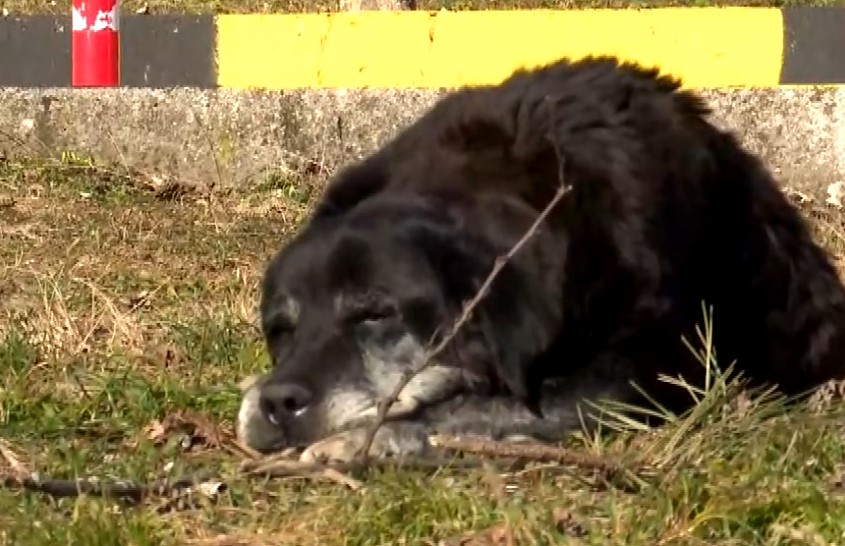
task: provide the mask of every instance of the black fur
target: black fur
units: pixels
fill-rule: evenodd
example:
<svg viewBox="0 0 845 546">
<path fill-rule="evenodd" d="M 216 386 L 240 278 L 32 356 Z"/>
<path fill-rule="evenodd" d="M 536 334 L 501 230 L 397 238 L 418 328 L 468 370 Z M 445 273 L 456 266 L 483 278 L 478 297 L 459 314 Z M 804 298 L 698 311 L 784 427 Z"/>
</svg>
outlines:
<svg viewBox="0 0 845 546">
<path fill-rule="evenodd" d="M 656 380 L 659 372 L 700 382 L 704 370 L 681 341 L 696 341 L 695 327 L 702 324 L 702 301 L 713 306 L 716 356 L 723 368 L 732 362 L 756 383 L 777 383 L 786 394 L 796 394 L 829 379 L 845 377 L 845 292 L 825 252 L 813 242 L 799 212 L 784 197 L 767 169 L 732 136 L 707 122 L 707 106 L 693 93 L 679 90 L 679 82 L 655 71 L 603 57 L 573 62 L 564 60 L 533 71 L 519 71 L 501 85 L 462 89 L 451 94 L 378 151 L 335 176 L 305 228 L 267 269 L 262 311 L 268 343 L 277 364 L 268 382 L 305 382 L 313 392 L 327 392 L 320 384 L 361 377 L 362 338 L 352 335 L 360 319 L 341 318 L 330 300 L 341 293 L 359 298 L 362 316 L 370 323 L 396 319 L 396 327 L 425 344 L 441 323 L 449 325 L 495 264 L 521 236 L 563 183 L 572 187 L 527 246 L 505 267 L 472 320 L 440 358 L 446 365 L 466 372 L 462 383 L 416 417 L 436 428 L 456 416 L 453 405 L 470 399 L 478 417 L 495 405 L 530 407 L 537 419 L 515 419 L 508 432 L 561 437 L 572 425 L 575 403 L 602 393 L 623 401 L 640 402 L 629 382 L 634 381 L 670 408 L 682 411 L 692 400 L 686 392 Z M 283 345 L 274 324 L 274 296 L 283 286 L 301 305 L 300 327 Z"/>
</svg>

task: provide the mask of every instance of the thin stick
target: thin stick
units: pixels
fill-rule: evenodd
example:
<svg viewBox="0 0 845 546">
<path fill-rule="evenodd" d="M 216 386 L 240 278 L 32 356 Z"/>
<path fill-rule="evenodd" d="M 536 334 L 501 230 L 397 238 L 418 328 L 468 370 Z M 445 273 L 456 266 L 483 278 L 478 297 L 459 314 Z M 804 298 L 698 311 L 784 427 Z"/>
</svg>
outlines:
<svg viewBox="0 0 845 546">
<path fill-rule="evenodd" d="M 551 211 L 571 188 L 562 183 L 549 203 L 538 216 L 530 227 L 505 255 L 496 259 L 493 268 L 473 298 L 464 306 L 463 310 L 449 332 L 434 349 L 424 356 L 422 363 L 417 367 L 406 371 L 400 378 L 394 389 L 384 400 L 380 401 L 373 426 L 369 429 L 358 455 L 364 465 L 368 461 L 369 451 L 378 430 L 385 421 L 388 412 L 391 406 L 401 392 L 415 376 L 432 364 L 433 358 L 443 351 L 448 344 L 470 318 L 472 313 L 486 295 L 495 279 L 504 267 L 535 233 Z"/>
<path fill-rule="evenodd" d="M 490 457 L 520 458 L 540 462 L 550 462 L 609 473 L 615 473 L 624 469 L 625 465 L 620 461 L 612 460 L 608 458 L 579 453 L 564 448 L 533 442 L 525 444 L 476 439 L 466 440 L 448 436 L 433 436 L 429 439 L 435 447 Z"/>
<path fill-rule="evenodd" d="M 428 458 L 408 457 L 395 460 L 387 459 L 374 461 L 370 464 L 364 464 L 361 460 L 355 461 L 332 463 L 315 463 L 286 459 L 276 459 L 265 462 L 259 461 L 244 461 L 241 465 L 240 470 L 250 476 L 289 477 L 301 477 L 326 476 L 326 471 L 333 473 L 347 473 L 376 466 L 382 468 L 399 468 L 424 471 L 441 470 L 445 467 L 460 469 L 472 469 L 480 467 L 481 461 L 471 459 L 465 460 L 442 457 Z"/>
<path fill-rule="evenodd" d="M 137 484 L 126 482 L 104 483 L 89 479 L 77 479 L 73 480 L 61 479 L 40 479 L 33 475 L 25 477 L 3 477 L 0 481 L 0 488 L 13 489 L 21 489 L 43 493 L 56 498 L 69 497 L 77 497 L 84 495 L 103 497 L 122 498 L 133 503 L 139 503 L 149 496 L 169 496 L 180 491 L 195 487 L 208 481 L 205 477 L 193 478 L 182 478 L 170 483 Z"/>
</svg>

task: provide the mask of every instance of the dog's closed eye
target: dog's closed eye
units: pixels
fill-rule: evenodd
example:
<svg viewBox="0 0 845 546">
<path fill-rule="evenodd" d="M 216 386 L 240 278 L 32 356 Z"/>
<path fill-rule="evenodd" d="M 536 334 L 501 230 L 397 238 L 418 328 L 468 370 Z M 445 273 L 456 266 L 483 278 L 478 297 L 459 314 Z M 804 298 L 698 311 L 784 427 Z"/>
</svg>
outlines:
<svg viewBox="0 0 845 546">
<path fill-rule="evenodd" d="M 276 320 L 272 320 L 264 325 L 264 332 L 266 337 L 271 340 L 280 341 L 289 337 L 292 336 L 295 330 L 295 326 L 290 321 L 282 319 L 278 319 Z"/>
<path fill-rule="evenodd" d="M 359 309 L 352 311 L 346 315 L 346 322 L 353 324 L 361 324 L 371 322 L 378 322 L 395 317 L 397 313 L 396 309 L 391 306 L 383 306 L 379 307 L 372 307 Z"/>
<path fill-rule="evenodd" d="M 398 316 L 398 310 L 390 298 L 379 292 L 372 291 L 353 295 L 346 295 L 338 300 L 337 309 L 342 321 L 348 325 L 355 325 L 367 322 L 378 322 Z"/>
</svg>

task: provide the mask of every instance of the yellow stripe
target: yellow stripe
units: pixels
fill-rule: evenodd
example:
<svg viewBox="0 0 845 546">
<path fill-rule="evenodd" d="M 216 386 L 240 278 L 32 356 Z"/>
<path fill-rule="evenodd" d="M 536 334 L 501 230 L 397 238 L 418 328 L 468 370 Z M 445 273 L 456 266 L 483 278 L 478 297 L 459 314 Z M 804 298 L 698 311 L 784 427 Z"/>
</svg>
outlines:
<svg viewBox="0 0 845 546">
<path fill-rule="evenodd" d="M 519 67 L 540 65 L 564 56 L 576 58 L 591 54 L 609 54 L 655 66 L 682 78 L 686 87 L 771 86 L 778 85 L 783 49 L 783 21 L 779 9 L 741 8 L 671 8 L 636 10 L 405 12 L 366 12 L 323 14 L 242 14 L 222 15 L 217 18 L 218 85 L 222 87 L 283 89 L 309 87 L 325 88 L 408 87 L 425 88 L 497 83 Z"/>
</svg>

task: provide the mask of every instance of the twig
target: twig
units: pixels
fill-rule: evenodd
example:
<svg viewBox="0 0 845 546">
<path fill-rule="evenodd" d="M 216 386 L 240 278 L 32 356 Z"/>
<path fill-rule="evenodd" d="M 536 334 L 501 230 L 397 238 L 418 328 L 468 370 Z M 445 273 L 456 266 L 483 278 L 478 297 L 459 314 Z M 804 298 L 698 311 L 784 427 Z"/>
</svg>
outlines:
<svg viewBox="0 0 845 546">
<path fill-rule="evenodd" d="M 231 440 L 225 443 L 223 447 L 229 452 L 245 456 L 251 459 L 258 460 L 262 459 L 262 454 L 248 446 L 241 441 L 236 439 L 237 440 Z"/>
<path fill-rule="evenodd" d="M 222 187 L 223 183 L 223 176 L 221 166 L 215 150 L 214 143 L 210 137 L 209 132 L 204 123 L 194 109 L 191 110 L 194 115 L 194 121 L 199 125 L 202 130 L 202 134 L 209 145 L 209 150 L 213 160 L 217 176 L 217 187 Z M 214 182 L 209 189 L 209 194 L 214 188 Z"/>
<path fill-rule="evenodd" d="M 345 473 L 348 469 L 341 467 L 307 463 L 290 459 L 274 458 L 268 461 L 244 461 L 240 469 L 250 475 L 263 475 L 273 477 L 301 477 L 309 479 L 324 479 L 341 484 L 353 490 L 358 490 L 363 487 L 363 483 L 349 476 Z"/>
<path fill-rule="evenodd" d="M 553 463 L 555 469 L 563 472 L 587 486 L 598 486 L 611 487 L 635 494 L 648 484 L 655 474 L 655 469 L 640 460 L 626 460 L 586 454 L 539 442 L 523 443 L 501 442 L 484 439 L 462 439 L 454 437 L 433 435 L 428 439 L 435 448 L 477 455 L 482 457 L 515 459 L 524 462 L 528 460 L 541 463 Z M 595 471 L 599 483 L 591 483 L 583 476 L 576 472 L 570 472 L 566 467 L 573 467 Z"/>
<path fill-rule="evenodd" d="M 184 478 L 171 482 L 162 482 L 151 484 L 138 484 L 127 482 L 104 483 L 91 479 L 78 479 L 74 480 L 58 479 L 52 479 L 42 480 L 35 474 L 25 477 L 3 476 L 0 487 L 8 489 L 20 489 L 43 493 L 58 498 L 86 495 L 104 497 L 122 498 L 136 504 L 151 496 L 171 496 L 189 489 L 204 489 L 204 485 L 209 481 L 207 477 Z M 225 489 L 225 485 L 221 484 L 215 487 L 216 493 Z"/>
<path fill-rule="evenodd" d="M 570 189 L 570 186 L 561 183 L 552 199 L 537 217 L 530 227 L 505 255 L 497 258 L 491 271 L 472 299 L 465 306 L 449 332 L 434 348 L 425 355 L 420 365 L 404 372 L 393 390 L 386 398 L 379 402 L 378 409 L 374 423 L 368 431 L 358 455 L 363 465 L 368 461 L 370 449 L 378 430 L 385 421 L 389 409 L 401 392 L 415 376 L 431 365 L 434 357 L 444 350 L 448 344 L 470 318 L 472 313 L 486 295 L 495 279 L 504 267 L 535 233 L 551 211 Z"/>
<path fill-rule="evenodd" d="M 125 481 L 103 482 L 96 478 L 80 479 L 45 479 L 40 477 L 38 473 L 29 471 L 20 461 L 7 442 L 0 438 L 0 456 L 7 461 L 12 470 L 12 474 L 0 475 L 0 489 L 23 490 L 41 493 L 57 498 L 78 497 L 84 495 L 119 499 L 130 504 L 138 504 L 150 497 L 166 497 L 173 501 L 180 502 L 182 498 L 196 492 L 206 497 L 214 497 L 226 489 L 226 485 L 210 476 L 204 474 L 172 480 L 165 480 L 148 484 L 142 484 Z"/>
<path fill-rule="evenodd" d="M 476 439 L 469 440 L 446 436 L 430 436 L 430 442 L 437 448 L 457 451 L 490 457 L 525 458 L 538 462 L 551 462 L 599 471 L 606 473 L 614 473 L 628 469 L 628 465 L 621 462 L 602 457 L 579 453 L 563 448 L 535 442 L 522 444 L 516 443 Z M 639 465 L 633 464 L 631 469 L 636 469 Z"/>
<path fill-rule="evenodd" d="M 304 462 L 297 460 L 270 457 L 264 461 L 247 460 L 241 463 L 240 470 L 250 476 L 285 477 L 322 478 L 341 483 L 353 489 L 357 489 L 364 484 L 348 476 L 352 472 L 376 467 L 383 468 L 398 468 L 427 471 L 438 471 L 446 467 L 465 469 L 472 468 L 478 468 L 482 465 L 480 460 L 457 460 L 450 458 L 410 457 L 393 460 L 389 459 L 378 460 L 366 465 L 362 460 L 334 463 L 316 463 Z"/>
</svg>

